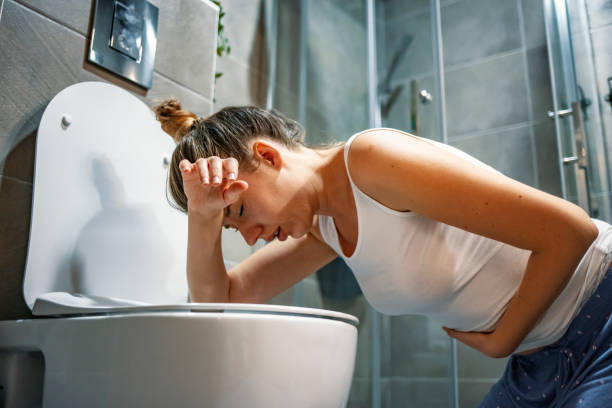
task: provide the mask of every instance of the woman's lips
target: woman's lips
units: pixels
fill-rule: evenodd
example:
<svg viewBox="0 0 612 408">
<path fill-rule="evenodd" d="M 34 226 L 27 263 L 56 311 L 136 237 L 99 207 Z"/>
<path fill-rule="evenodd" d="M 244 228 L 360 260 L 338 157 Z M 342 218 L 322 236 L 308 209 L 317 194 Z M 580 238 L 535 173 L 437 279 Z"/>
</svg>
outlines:
<svg viewBox="0 0 612 408">
<path fill-rule="evenodd" d="M 279 225 L 279 229 L 278 240 L 280 241 L 284 241 L 286 238 L 287 237 L 283 235 L 283 231 L 281 227 Z"/>
</svg>

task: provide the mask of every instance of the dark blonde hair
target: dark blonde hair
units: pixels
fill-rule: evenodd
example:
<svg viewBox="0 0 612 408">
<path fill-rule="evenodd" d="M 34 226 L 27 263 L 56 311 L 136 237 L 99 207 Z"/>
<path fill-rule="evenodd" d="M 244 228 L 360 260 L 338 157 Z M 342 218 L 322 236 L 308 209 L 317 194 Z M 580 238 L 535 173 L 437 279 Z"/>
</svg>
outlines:
<svg viewBox="0 0 612 408">
<path fill-rule="evenodd" d="M 161 128 L 176 141 L 177 145 L 172 155 L 168 181 L 169 190 L 174 202 L 170 204 L 187 213 L 187 198 L 183 189 L 182 177 L 179 167 L 180 160 L 186 159 L 193 163 L 198 159 L 213 156 L 217 156 L 223 159 L 231 157 L 237 159 L 241 170 L 252 171 L 258 163 L 254 159 L 248 141 L 255 137 L 266 137 L 292 149 L 304 143 L 305 131 L 299 123 L 274 110 L 267 110 L 254 106 L 229 106 L 204 119 L 189 111 L 183 110 L 179 101 L 175 99 L 169 99 L 160 103 L 153 108 L 156 117 L 161 123 Z"/>
</svg>

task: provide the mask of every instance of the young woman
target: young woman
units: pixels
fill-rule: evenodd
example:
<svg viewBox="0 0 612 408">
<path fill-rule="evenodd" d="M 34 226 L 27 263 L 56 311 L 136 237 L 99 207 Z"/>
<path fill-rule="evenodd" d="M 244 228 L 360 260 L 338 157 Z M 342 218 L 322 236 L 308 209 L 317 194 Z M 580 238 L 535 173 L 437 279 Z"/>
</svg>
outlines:
<svg viewBox="0 0 612 408">
<path fill-rule="evenodd" d="M 612 406 L 612 328 L 608 320 L 612 299 L 612 283 L 605 278 L 612 255 L 612 226 L 590 217 L 578 206 L 509 178 L 455 148 L 392 129 L 369 129 L 353 135 L 346 143 L 316 150 L 303 145 L 304 133 L 300 125 L 276 112 L 253 107 L 228 107 L 205 119 L 183 110 L 177 100 L 168 100 L 154 108 L 163 129 L 176 140 L 168 183 L 175 205 L 188 214 L 187 274 L 192 302 L 265 302 L 341 255 L 352 270 L 367 300 L 380 312 L 391 314 L 425 314 L 440 323 L 449 335 L 491 357 L 511 356 L 504 376 L 492 389 L 481 406 L 567 406 L 581 401 L 592 406 Z M 236 228 L 250 246 L 260 238 L 271 242 L 227 272 L 221 252 L 221 227 Z"/>
</svg>

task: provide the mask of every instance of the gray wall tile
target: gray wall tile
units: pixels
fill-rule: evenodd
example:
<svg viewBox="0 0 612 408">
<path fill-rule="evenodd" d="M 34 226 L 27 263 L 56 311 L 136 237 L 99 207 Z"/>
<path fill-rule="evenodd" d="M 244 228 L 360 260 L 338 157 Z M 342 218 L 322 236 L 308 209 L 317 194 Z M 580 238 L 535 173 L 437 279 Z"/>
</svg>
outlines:
<svg viewBox="0 0 612 408">
<path fill-rule="evenodd" d="M 456 70 L 447 70 L 446 75 L 446 93 L 447 123 L 449 139 L 458 134 L 463 134 L 479 130 L 489 129 L 529 121 L 526 99 L 526 85 L 522 67 L 524 61 L 520 52 Z"/>
<path fill-rule="evenodd" d="M 286 115 L 297 120 L 299 115 L 298 106 L 298 97 L 295 92 L 286 89 L 282 86 L 277 83 L 275 87 L 275 107 Z"/>
<path fill-rule="evenodd" d="M 31 314 L 23 297 L 23 276 L 29 238 L 29 231 L 31 204 L 32 184 L 5 177 L 0 176 L 0 229 L 0 248 L 0 282 L 0 320 L 23 318 L 30 318 Z"/>
<path fill-rule="evenodd" d="M 22 139 L 20 142 L 15 145 L 6 159 L 1 174 L 7 177 L 32 184 L 33 183 L 36 134 L 35 130 Z"/>
<path fill-rule="evenodd" d="M 530 92 L 532 109 L 531 116 L 532 120 L 539 120 L 548 119 L 547 112 L 553 108 L 547 49 L 545 45 L 527 50 L 527 60 Z"/>
<path fill-rule="evenodd" d="M 156 0 L 151 2 L 159 8 L 158 27 L 158 39 L 155 64 L 155 69 L 164 75 L 192 89 L 208 99 L 212 99 L 215 64 L 218 8 L 208 1 L 194 0 L 170 1 Z"/>
<path fill-rule="evenodd" d="M 405 80 L 410 77 L 418 75 L 429 74 L 433 73 L 433 52 L 430 17 L 429 11 L 427 11 L 401 19 L 395 19 L 387 23 L 385 35 L 387 41 L 384 65 L 378 67 L 381 80 L 385 77 L 395 53 L 399 50 L 404 37 L 408 36 L 413 39 L 399 62 L 393 74 L 392 81 Z"/>
<path fill-rule="evenodd" d="M 451 4 L 442 8 L 442 32 L 444 48 L 444 60 L 445 66 L 449 66 L 467 61 L 517 49 L 522 46 L 519 31 L 519 20 L 516 2 L 504 0 L 466 0 Z"/>
<path fill-rule="evenodd" d="M 545 45 L 546 43 L 546 38 L 543 9 L 543 1 L 521 0 L 521 4 L 523 27 L 525 35 L 525 46 L 529 48 Z"/>
<path fill-rule="evenodd" d="M 533 148 L 531 144 L 529 125 L 489 134 L 453 141 L 450 144 L 472 155 L 487 164 L 493 167 L 509 177 L 531 186 L 535 186 L 535 181 L 533 165 Z"/>
<path fill-rule="evenodd" d="M 562 196 L 559 166 L 559 157 L 557 148 L 557 144 L 553 120 L 544 120 L 533 125 L 533 129 L 538 169 L 539 185 L 539 189 L 559 197 Z"/>
<path fill-rule="evenodd" d="M 390 397 L 391 404 L 387 408 L 396 407 L 408 408 L 437 407 L 449 407 L 449 388 L 448 379 L 430 379 L 424 378 L 420 379 L 402 378 L 394 378 L 390 380 L 391 398 Z"/>
<path fill-rule="evenodd" d="M 206 98 L 190 89 L 183 86 L 161 75 L 154 73 L 153 78 L 152 87 L 145 97 L 139 95 L 135 95 L 151 107 L 161 100 L 171 97 L 176 97 L 183 105 L 183 107 L 201 116 L 207 116 L 211 114 L 213 109 L 212 101 Z"/>
<path fill-rule="evenodd" d="M 371 407 L 371 403 L 372 399 L 371 394 L 371 384 L 369 378 L 356 378 L 352 381 L 351 391 L 347 405 L 347 407 L 364 408 Z"/>
<path fill-rule="evenodd" d="M 317 26 L 311 24 L 308 29 L 308 43 L 307 98 L 309 108 L 316 109 L 325 120 L 325 131 L 333 135 L 335 140 L 345 140 L 352 134 L 367 127 L 367 82 L 366 71 L 362 65 L 354 61 L 365 61 L 367 56 L 365 42 L 365 33 L 363 25 L 355 21 L 333 2 L 320 1 L 310 2 L 308 11 L 310 21 L 317 21 Z M 351 108 L 346 108 L 349 102 Z"/>
<path fill-rule="evenodd" d="M 90 15 L 93 11 L 95 1 L 77 0 L 47 1 L 45 0 L 18 0 L 20 3 L 25 4 L 40 13 L 83 35 L 86 37 L 87 33 Z"/>
<path fill-rule="evenodd" d="M 277 62 L 276 79 L 277 85 L 296 94 L 298 93 L 300 58 L 300 25 L 299 2 L 292 2 L 280 1 L 278 9 L 278 23 Z"/>
<path fill-rule="evenodd" d="M 238 105 L 251 105 L 264 106 L 265 102 L 267 86 L 267 77 L 262 76 L 259 72 L 252 67 L 241 62 L 235 59 L 230 55 L 217 59 L 217 71 L 225 73 L 217 80 L 216 84 L 214 110 L 217 111 L 225 106 Z"/>
<path fill-rule="evenodd" d="M 264 2 L 261 0 L 233 0 L 222 2 L 223 11 L 227 14 L 223 17 L 222 22 L 225 27 L 225 35 L 229 40 L 231 51 L 230 55 L 237 60 L 257 71 L 261 74 L 267 74 L 265 60 L 267 57 L 266 52 L 264 14 Z M 291 23 L 296 24 L 295 20 Z"/>
</svg>

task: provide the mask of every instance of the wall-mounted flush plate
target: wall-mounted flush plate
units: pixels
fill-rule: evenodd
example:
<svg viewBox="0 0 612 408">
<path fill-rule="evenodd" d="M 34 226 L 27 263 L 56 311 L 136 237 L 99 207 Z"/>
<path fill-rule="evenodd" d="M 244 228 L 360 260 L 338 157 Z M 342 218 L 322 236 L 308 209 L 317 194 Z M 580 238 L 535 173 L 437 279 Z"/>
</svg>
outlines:
<svg viewBox="0 0 612 408">
<path fill-rule="evenodd" d="M 123 77 L 147 89 L 151 88 L 157 39 L 158 8 L 152 5 L 145 0 L 96 0 L 94 20 L 88 60 Z"/>
</svg>

